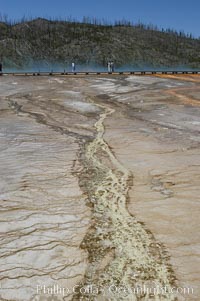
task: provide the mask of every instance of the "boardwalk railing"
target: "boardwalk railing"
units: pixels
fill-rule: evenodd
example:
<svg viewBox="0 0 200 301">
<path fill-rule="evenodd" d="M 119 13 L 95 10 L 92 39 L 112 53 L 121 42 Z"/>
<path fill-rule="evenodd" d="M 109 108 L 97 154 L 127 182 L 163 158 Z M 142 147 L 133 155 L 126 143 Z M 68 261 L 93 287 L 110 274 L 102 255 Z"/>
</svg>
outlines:
<svg viewBox="0 0 200 301">
<path fill-rule="evenodd" d="M 77 72 L 59 72 L 55 71 L 43 72 L 37 71 L 39 72 L 4 72 L 0 73 L 0 75 L 27 76 L 59 76 L 57 75 L 64 76 L 76 76 L 99 75 L 156 75 L 156 74 L 160 75 L 164 74 L 167 75 L 171 75 L 196 74 L 200 74 L 200 71 L 194 71 L 190 70 L 192 71 L 129 71 L 109 72 L 103 72 L 99 71 L 95 72 L 91 71 L 83 72 L 85 71 Z"/>
</svg>

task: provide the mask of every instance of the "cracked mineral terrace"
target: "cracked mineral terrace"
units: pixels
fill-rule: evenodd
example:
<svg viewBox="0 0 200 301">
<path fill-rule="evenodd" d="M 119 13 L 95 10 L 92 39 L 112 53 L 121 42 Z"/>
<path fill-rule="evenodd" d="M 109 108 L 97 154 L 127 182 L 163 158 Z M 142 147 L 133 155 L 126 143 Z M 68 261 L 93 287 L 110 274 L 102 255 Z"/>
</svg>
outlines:
<svg viewBox="0 0 200 301">
<path fill-rule="evenodd" d="M 1 267 L 0 284 L 0 301 L 99 300 L 199 300 L 200 258 L 199 216 L 200 168 L 200 129 L 200 80 L 198 76 L 185 76 L 125 77 L 45 77 L 41 78 L 2 76 L 0 80 L 0 162 L 1 242 L 0 261 Z"/>
</svg>

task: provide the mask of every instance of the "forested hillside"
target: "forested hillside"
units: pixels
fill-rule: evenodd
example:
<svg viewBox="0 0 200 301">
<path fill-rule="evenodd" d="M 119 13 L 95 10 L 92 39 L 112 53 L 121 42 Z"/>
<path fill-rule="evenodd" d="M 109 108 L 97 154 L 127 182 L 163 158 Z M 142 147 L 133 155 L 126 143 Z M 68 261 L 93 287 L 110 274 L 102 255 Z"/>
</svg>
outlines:
<svg viewBox="0 0 200 301">
<path fill-rule="evenodd" d="M 86 19 L 83 23 L 72 21 L 53 21 L 39 18 L 31 21 L 23 21 L 16 24 L 12 24 L 5 22 L 0 22 L 0 57 L 6 67 L 18 67 L 27 65 L 34 61 L 59 62 L 66 64 L 74 61 L 79 64 L 96 64 L 101 66 L 105 66 L 108 60 L 114 60 L 117 67 L 128 65 L 131 66 L 147 66 L 158 67 L 185 66 L 197 68 L 200 67 L 200 39 L 195 39 L 189 35 L 171 30 L 159 30 L 153 26 L 146 26 L 142 24 L 132 25 L 127 22 L 117 22 L 111 25 L 107 24 L 98 24 L 98 22 L 88 22 Z"/>
</svg>

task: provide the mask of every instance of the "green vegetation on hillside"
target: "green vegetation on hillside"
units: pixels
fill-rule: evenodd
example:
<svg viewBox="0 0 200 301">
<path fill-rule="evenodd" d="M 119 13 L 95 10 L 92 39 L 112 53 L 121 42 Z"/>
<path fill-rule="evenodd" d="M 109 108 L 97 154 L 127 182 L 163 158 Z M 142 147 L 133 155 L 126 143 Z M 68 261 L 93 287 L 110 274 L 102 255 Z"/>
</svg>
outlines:
<svg viewBox="0 0 200 301">
<path fill-rule="evenodd" d="M 74 61 L 80 64 L 96 64 L 105 66 L 108 60 L 112 59 L 118 67 L 126 65 L 133 66 L 141 66 L 148 65 L 154 67 L 186 66 L 196 68 L 200 67 L 200 39 L 195 39 L 190 35 L 186 35 L 182 32 L 178 32 L 171 30 L 159 30 L 153 26 L 146 26 L 142 24 L 132 25 L 128 22 L 117 22 L 114 24 L 103 24 L 85 19 L 82 23 L 73 21 L 53 21 L 39 18 L 34 20 L 28 21 L 24 20 L 16 24 L 12 24 L 8 22 L 0 22 L 0 55 L 6 67 L 18 67 L 27 65 L 34 61 L 58 62 L 67 63 Z"/>
</svg>

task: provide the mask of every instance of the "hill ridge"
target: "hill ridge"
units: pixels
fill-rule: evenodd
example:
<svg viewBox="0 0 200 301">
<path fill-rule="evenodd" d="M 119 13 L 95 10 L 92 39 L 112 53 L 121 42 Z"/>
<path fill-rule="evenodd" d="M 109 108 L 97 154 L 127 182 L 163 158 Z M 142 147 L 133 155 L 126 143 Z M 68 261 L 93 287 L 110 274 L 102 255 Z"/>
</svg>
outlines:
<svg viewBox="0 0 200 301">
<path fill-rule="evenodd" d="M 171 30 L 159 30 L 155 27 L 147 26 L 143 24 L 132 25 L 127 22 L 119 22 L 113 25 L 101 24 L 95 24 L 95 19 L 92 24 L 85 22 L 48 20 L 44 18 L 37 18 L 32 20 L 27 20 L 14 24 L 9 24 L 4 22 L 0 22 L 0 55 L 6 67 L 21 67 L 35 61 L 58 62 L 65 64 L 74 61 L 79 64 L 95 64 L 105 66 L 108 60 L 112 59 L 118 67 L 126 65 L 139 67 L 146 65 L 153 67 L 169 67 L 181 65 L 196 68 L 200 67 L 200 39 L 195 39 L 190 35 L 186 35 L 182 32 L 178 32 Z"/>
</svg>

